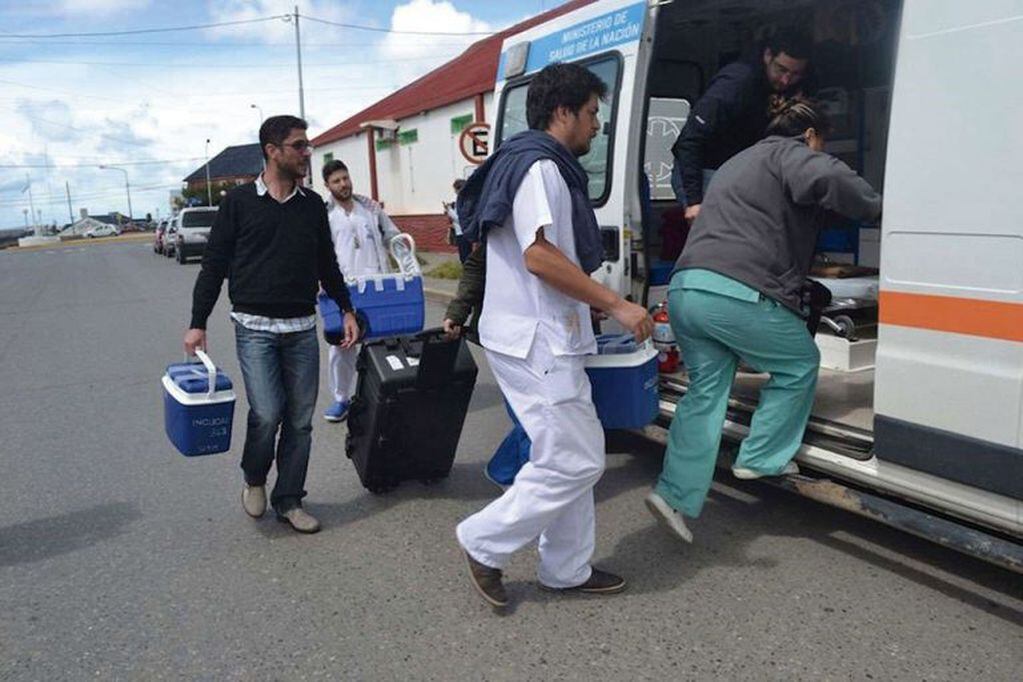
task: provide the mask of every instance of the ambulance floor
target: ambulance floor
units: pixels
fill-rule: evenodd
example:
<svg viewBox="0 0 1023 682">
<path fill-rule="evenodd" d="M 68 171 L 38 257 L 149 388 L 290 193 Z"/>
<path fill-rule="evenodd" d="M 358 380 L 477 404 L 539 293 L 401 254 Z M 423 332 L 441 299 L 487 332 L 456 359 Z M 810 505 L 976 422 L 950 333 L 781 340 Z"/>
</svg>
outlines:
<svg viewBox="0 0 1023 682">
<path fill-rule="evenodd" d="M 820 368 L 814 407 L 812 413 L 814 417 L 869 432 L 873 431 L 873 404 L 874 370 L 870 369 L 854 372 L 841 372 Z M 753 404 L 758 401 L 760 387 L 768 380 L 768 375 L 741 371 L 736 376 L 732 392 L 733 397 Z M 670 376 L 686 381 L 685 371 Z"/>
<path fill-rule="evenodd" d="M 814 417 L 842 424 L 866 431 L 873 431 L 873 406 L 874 369 L 855 372 L 839 372 L 821 368 L 819 375 L 814 407 L 812 413 Z M 766 382 L 769 375 L 738 373 L 733 388 L 733 396 L 756 402 L 761 384 Z"/>
</svg>

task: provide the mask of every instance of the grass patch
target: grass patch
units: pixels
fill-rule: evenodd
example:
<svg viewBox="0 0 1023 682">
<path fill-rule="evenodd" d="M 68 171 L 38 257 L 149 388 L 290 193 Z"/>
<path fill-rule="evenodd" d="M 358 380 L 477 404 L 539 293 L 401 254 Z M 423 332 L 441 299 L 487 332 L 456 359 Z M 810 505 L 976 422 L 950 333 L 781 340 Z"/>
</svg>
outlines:
<svg viewBox="0 0 1023 682">
<path fill-rule="evenodd" d="M 457 280 L 461 278 L 462 272 L 462 265 L 456 261 L 446 261 L 426 272 L 426 276 L 435 278 L 451 280 Z"/>
</svg>

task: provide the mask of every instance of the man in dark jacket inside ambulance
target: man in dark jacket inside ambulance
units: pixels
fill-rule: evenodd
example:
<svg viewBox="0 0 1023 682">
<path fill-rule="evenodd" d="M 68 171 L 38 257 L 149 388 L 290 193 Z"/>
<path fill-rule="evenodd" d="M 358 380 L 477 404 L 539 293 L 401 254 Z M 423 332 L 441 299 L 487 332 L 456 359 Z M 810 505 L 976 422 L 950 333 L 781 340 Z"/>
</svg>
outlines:
<svg viewBox="0 0 1023 682">
<path fill-rule="evenodd" d="M 690 225 L 699 213 L 706 185 L 714 171 L 731 157 L 758 142 L 763 136 L 769 120 L 768 112 L 773 95 L 791 96 L 799 93 L 808 70 L 812 42 L 809 37 L 793 29 L 778 30 L 759 55 L 752 58 L 731 63 L 720 70 L 711 81 L 707 89 L 692 109 L 686 123 L 672 150 L 675 160 L 672 181 L 678 200 L 685 205 L 685 218 Z"/>
</svg>

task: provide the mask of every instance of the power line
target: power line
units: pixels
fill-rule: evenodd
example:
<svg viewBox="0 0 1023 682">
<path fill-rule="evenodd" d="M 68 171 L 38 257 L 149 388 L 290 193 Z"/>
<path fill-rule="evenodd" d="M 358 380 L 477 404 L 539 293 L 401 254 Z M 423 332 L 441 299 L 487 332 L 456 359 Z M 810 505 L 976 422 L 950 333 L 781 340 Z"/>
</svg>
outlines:
<svg viewBox="0 0 1023 682">
<path fill-rule="evenodd" d="M 11 46 L 39 44 L 54 45 L 86 46 L 96 48 L 108 48 L 116 51 L 126 46 L 152 47 L 156 46 L 175 47 L 203 47 L 213 49 L 221 49 L 239 47 L 263 48 L 267 47 L 294 48 L 294 41 L 283 42 L 239 41 L 235 40 L 223 41 L 110 41 L 22 39 L 16 42 L 7 43 Z M 312 48 L 346 50 L 353 48 L 373 47 L 379 44 L 375 42 L 307 42 L 303 41 L 303 47 Z M 443 46 L 460 47 L 466 45 L 464 40 L 450 40 L 448 41 L 436 41 L 436 45 Z M 11 36 L 0 34 L 0 41 Z M 432 33 L 428 35 L 443 35 Z"/>
<path fill-rule="evenodd" d="M 67 60 L 43 60 L 0 57 L 0 63 L 29 64 L 56 64 L 98 66 L 131 67 L 169 67 L 223 69 L 293 69 L 294 65 L 284 64 L 237 64 L 227 65 L 219 64 L 213 67 L 207 63 L 193 62 L 122 62 Z M 337 62 L 320 62 L 304 63 L 304 66 L 337 68 L 361 65 L 374 65 L 389 64 L 397 62 L 411 62 L 430 61 L 435 59 L 456 56 L 450 53 L 439 53 L 417 57 L 367 61 L 355 61 L 345 60 L 341 65 Z"/>
<path fill-rule="evenodd" d="M 268 22 L 278 20 L 286 21 L 289 15 L 277 15 L 261 18 L 174 27 L 137 29 L 119 31 L 68 33 L 38 34 L 6 34 L 2 37 L 9 38 L 34 39 L 70 38 L 87 37 L 105 37 L 185 31 Z"/>
<path fill-rule="evenodd" d="M 446 32 L 410 31 L 398 30 L 361 25 L 336 22 L 300 14 L 301 18 L 318 23 L 337 27 L 375 32 L 405 35 L 436 36 L 491 36 L 496 34 L 496 32 Z"/>
<path fill-rule="evenodd" d="M 134 161 L 98 161 L 91 163 L 69 164 L 0 164 L 0 168 L 9 169 L 63 169 L 86 168 L 95 168 L 99 165 L 120 166 L 137 166 L 170 164 L 192 162 L 203 160 L 204 157 L 191 157 L 193 158 L 160 160 Z"/>
<path fill-rule="evenodd" d="M 118 31 L 40 34 L 20 34 L 4 33 L 3 38 L 18 39 L 41 39 L 105 37 L 187 31 L 221 27 L 261 23 L 278 20 L 286 22 L 292 20 L 292 15 L 276 15 L 252 19 L 173 27 L 135 29 Z M 490 36 L 496 33 L 491 31 L 465 32 L 404 31 L 357 24 L 341 23 L 300 14 L 299 17 L 321 24 L 355 30 L 406 35 L 441 36 Z"/>
<path fill-rule="evenodd" d="M 95 134 L 97 137 L 116 142 L 137 146 L 147 146 L 152 142 L 145 140 L 122 138 L 112 135 L 104 131 L 94 131 L 86 130 L 64 123 L 45 119 L 22 111 L 18 111 L 22 116 L 28 120 L 67 129 L 84 134 Z"/>
<path fill-rule="evenodd" d="M 0 83 L 17 86 L 30 89 L 85 98 L 96 99 L 115 102 L 123 104 L 126 100 L 96 95 L 90 95 L 44 87 L 31 85 L 8 80 L 0 79 Z"/>
<path fill-rule="evenodd" d="M 91 192 L 77 193 L 73 196 L 76 202 L 87 200 L 92 201 L 123 197 L 123 186 L 117 189 L 93 191 Z M 158 184 L 132 187 L 133 192 L 154 192 L 164 190 L 173 190 L 182 188 L 183 183 L 178 182 L 173 184 Z M 34 200 L 41 205 L 63 204 L 66 200 L 66 196 L 62 193 L 46 193 Z M 26 199 L 9 199 L 0 201 L 0 207 L 8 208 L 22 206 L 26 203 Z"/>
</svg>

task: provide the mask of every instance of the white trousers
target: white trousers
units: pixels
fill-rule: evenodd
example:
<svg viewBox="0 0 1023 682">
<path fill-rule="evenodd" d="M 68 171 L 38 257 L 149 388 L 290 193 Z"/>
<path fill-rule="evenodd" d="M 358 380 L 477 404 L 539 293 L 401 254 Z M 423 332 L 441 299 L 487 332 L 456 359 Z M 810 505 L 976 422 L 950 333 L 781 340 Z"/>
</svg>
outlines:
<svg viewBox="0 0 1023 682">
<path fill-rule="evenodd" d="M 539 537 L 539 581 L 552 588 L 574 587 L 589 580 L 595 541 L 593 487 L 603 473 L 605 462 L 604 434 L 592 401 L 590 382 L 585 374 L 583 356 L 554 356 L 542 333 L 538 333 L 528 357 L 524 360 L 487 350 L 487 359 L 502 392 L 532 441 L 530 461 L 518 472 L 513 484 L 503 495 L 476 514 L 464 520 L 455 530 L 460 544 L 474 559 L 493 568 L 504 568 L 513 553 Z"/>
<path fill-rule="evenodd" d="M 356 363 L 359 347 L 357 345 L 347 349 L 343 349 L 338 346 L 329 345 L 329 379 L 330 389 L 335 401 L 341 402 L 350 401 L 355 391 L 357 378 Z"/>
</svg>

